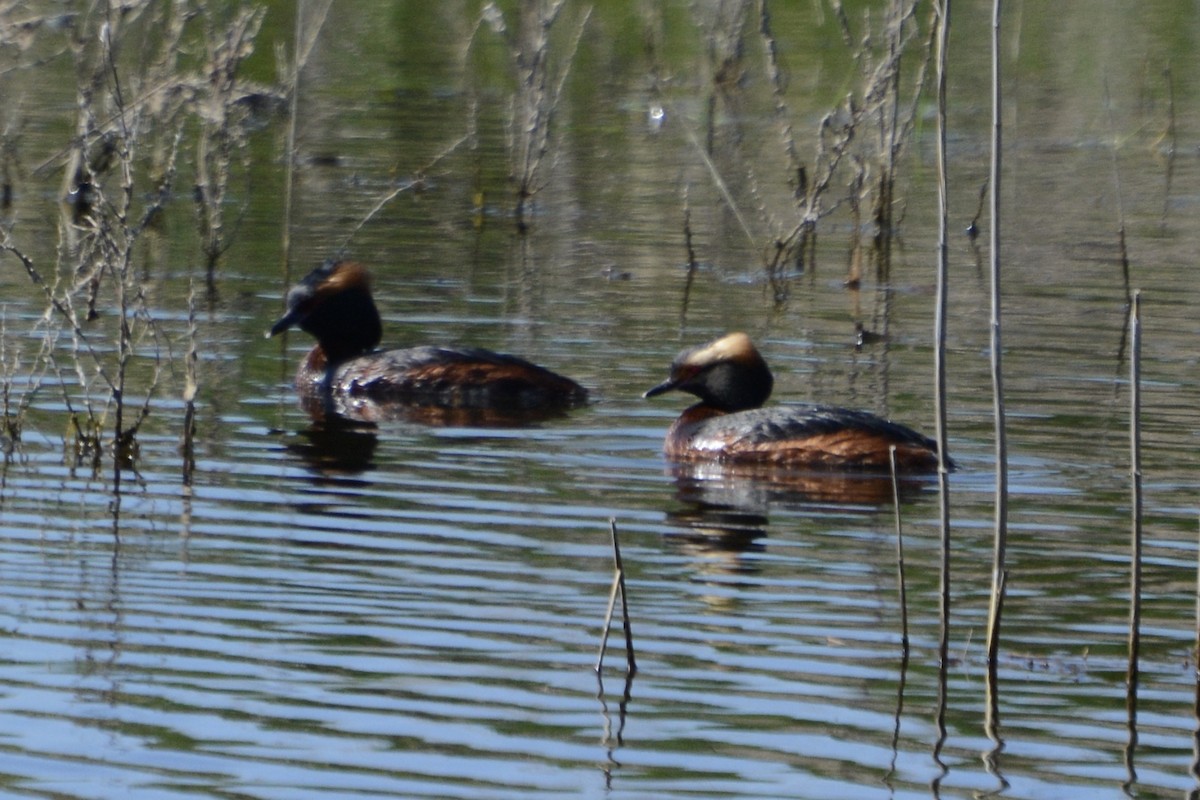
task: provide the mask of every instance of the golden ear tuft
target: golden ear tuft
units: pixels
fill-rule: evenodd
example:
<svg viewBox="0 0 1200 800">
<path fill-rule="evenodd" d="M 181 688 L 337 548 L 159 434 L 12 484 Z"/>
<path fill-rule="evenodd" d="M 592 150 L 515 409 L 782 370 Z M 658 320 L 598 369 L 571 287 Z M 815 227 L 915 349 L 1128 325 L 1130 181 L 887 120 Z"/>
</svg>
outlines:
<svg viewBox="0 0 1200 800">
<path fill-rule="evenodd" d="M 743 361 L 761 358 L 748 335 L 742 332 L 734 332 L 725 335 L 693 351 L 687 361 L 694 364 L 709 364 L 724 361 Z"/>
</svg>

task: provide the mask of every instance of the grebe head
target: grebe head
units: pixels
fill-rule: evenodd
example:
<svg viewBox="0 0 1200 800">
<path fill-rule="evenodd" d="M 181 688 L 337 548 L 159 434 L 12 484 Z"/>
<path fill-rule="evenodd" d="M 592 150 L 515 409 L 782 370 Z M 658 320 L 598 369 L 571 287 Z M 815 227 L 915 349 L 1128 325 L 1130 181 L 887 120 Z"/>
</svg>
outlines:
<svg viewBox="0 0 1200 800">
<path fill-rule="evenodd" d="M 330 260 L 313 270 L 287 293 L 286 311 L 267 333 L 268 338 L 295 326 L 314 336 L 329 363 L 335 364 L 370 350 L 378 345 L 382 334 L 381 321 L 371 294 L 369 273 L 358 263 Z"/>
<path fill-rule="evenodd" d="M 649 398 L 671 390 L 681 390 L 695 395 L 706 405 L 727 413 L 761 407 L 769 397 L 773 386 L 773 375 L 745 332 L 728 334 L 704 345 L 684 350 L 672 362 L 669 379 L 645 392 L 643 396 Z"/>
</svg>

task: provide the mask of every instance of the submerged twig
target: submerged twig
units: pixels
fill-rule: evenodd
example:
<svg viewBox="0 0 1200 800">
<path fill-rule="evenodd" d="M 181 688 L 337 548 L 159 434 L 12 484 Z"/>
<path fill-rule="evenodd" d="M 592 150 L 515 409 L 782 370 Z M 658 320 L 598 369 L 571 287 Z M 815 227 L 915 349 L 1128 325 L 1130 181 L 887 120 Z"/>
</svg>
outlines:
<svg viewBox="0 0 1200 800">
<path fill-rule="evenodd" d="M 979 234 L 979 225 L 983 215 L 988 195 L 989 180 L 984 180 L 980 187 L 976 211 L 966 229 L 966 233 L 972 242 L 976 240 Z"/>
<path fill-rule="evenodd" d="M 610 518 L 610 526 L 615 568 L 597 661 L 595 667 L 597 674 L 601 671 L 618 593 L 621 599 L 628 674 L 633 675 L 637 669 L 634 652 L 623 564 L 620 552 L 617 526 L 614 518 Z"/>
</svg>

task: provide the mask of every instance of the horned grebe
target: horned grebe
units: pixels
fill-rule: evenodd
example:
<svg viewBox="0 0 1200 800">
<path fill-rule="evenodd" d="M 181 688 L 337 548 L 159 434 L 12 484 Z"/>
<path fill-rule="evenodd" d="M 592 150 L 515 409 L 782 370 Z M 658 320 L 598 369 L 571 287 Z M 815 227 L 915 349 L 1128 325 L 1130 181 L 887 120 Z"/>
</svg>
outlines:
<svg viewBox="0 0 1200 800">
<path fill-rule="evenodd" d="M 823 405 L 801 404 L 761 408 L 772 392 L 774 377 L 746 333 L 731 333 L 713 341 L 681 352 L 672 363 L 669 379 L 644 393 L 647 398 L 675 389 L 693 394 L 701 401 L 685 410 L 670 428 L 665 441 L 665 454 L 675 461 L 719 461 L 827 468 L 889 470 L 889 448 L 895 445 L 897 468 L 911 472 L 937 470 L 937 443 L 918 432 L 868 412 Z"/>
<path fill-rule="evenodd" d="M 381 351 L 375 350 L 382 336 L 381 320 L 372 296 L 368 271 L 359 263 L 331 260 L 313 270 L 287 293 L 285 314 L 268 331 L 268 338 L 296 325 L 318 340 L 300 366 L 294 382 L 309 410 L 344 413 L 366 404 L 372 407 L 372 419 L 390 415 L 378 408 L 398 405 L 434 409 L 475 409 L 508 412 L 523 412 L 566 409 L 587 402 L 587 391 L 572 380 L 515 356 L 496 353 L 482 348 L 426 346 Z"/>
</svg>

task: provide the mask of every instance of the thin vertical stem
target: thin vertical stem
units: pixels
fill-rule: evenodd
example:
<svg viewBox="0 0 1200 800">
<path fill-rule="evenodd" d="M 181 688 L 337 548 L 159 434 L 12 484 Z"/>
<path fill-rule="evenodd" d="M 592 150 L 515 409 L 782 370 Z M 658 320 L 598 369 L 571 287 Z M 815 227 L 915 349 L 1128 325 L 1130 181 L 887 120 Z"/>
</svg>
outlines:
<svg viewBox="0 0 1200 800">
<path fill-rule="evenodd" d="M 1200 680 L 1196 680 L 1195 685 L 1193 703 L 1193 755 L 1190 770 L 1195 784 L 1187 796 L 1191 800 L 1200 800 Z M 1200 558 L 1198 558 L 1197 569 L 1196 598 L 1196 615 L 1195 619 L 1196 633 L 1192 667 L 1194 674 L 1200 675 Z M 1197 553 L 1200 554 L 1199 546 Z"/>
<path fill-rule="evenodd" d="M 615 518 L 610 518 L 610 527 L 617 578 L 619 584 L 623 617 L 623 631 L 625 639 L 628 671 L 630 675 L 635 674 L 637 669 L 633 645 L 632 633 L 623 563 L 619 547 L 618 534 Z"/>
<path fill-rule="evenodd" d="M 898 597 L 900 608 L 902 636 L 902 649 L 892 741 L 892 758 L 884 783 L 893 789 L 893 779 L 895 775 L 902 713 L 903 713 L 907 670 L 910 658 L 910 644 L 907 605 L 907 596 L 903 542 L 898 478 L 896 469 L 895 446 L 889 448 L 889 461 L 895 517 L 897 552 Z"/>
<path fill-rule="evenodd" d="M 934 363 L 935 375 L 935 434 L 937 439 L 941 552 L 940 557 L 940 621 L 938 689 L 936 724 L 939 733 L 933 752 L 934 760 L 943 767 L 943 773 L 933 780 L 935 792 L 946 772 L 939 755 L 946 739 L 945 715 L 947 702 L 948 647 L 950 623 L 950 524 L 948 478 L 946 409 L 946 372 L 945 359 L 948 262 L 948 202 L 946 109 L 947 105 L 946 87 L 947 83 L 946 58 L 951 0 L 941 0 L 936 43 L 937 121 L 937 180 L 939 227 L 938 236 Z"/>
<path fill-rule="evenodd" d="M 1005 564 L 1008 486 L 1004 396 L 1002 374 L 1001 309 L 1001 258 L 1000 243 L 1001 221 L 1002 109 L 1000 46 L 1001 23 L 1001 0 L 993 0 L 992 56 L 992 146 L 989 191 L 991 224 L 989 234 L 991 287 L 991 339 L 990 343 L 995 435 L 995 466 L 996 470 L 993 569 L 987 640 L 987 661 L 989 669 L 995 669 L 999 640 L 1001 601 Z"/>
<path fill-rule="evenodd" d="M 937 134 L 937 167 L 939 226 L 938 236 L 934 366 L 935 370 L 935 431 L 938 447 L 938 469 L 941 504 L 942 560 L 942 610 L 944 619 L 949 615 L 949 508 L 946 478 L 948 474 L 946 408 L 946 368 L 945 361 L 948 264 L 948 187 L 946 153 L 946 44 L 949 25 L 950 0 L 943 0 L 937 42 L 937 95 L 938 99 Z"/>
<path fill-rule="evenodd" d="M 900 607 L 902 638 L 902 646 L 906 655 L 910 645 L 907 605 L 907 596 L 903 539 L 898 480 L 895 453 L 895 445 L 889 448 L 889 460 L 895 520 L 897 561 L 898 598 Z"/>
<path fill-rule="evenodd" d="M 1142 583 L 1142 515 L 1143 511 L 1141 449 L 1141 422 L 1140 359 L 1141 345 L 1140 292 L 1135 290 L 1130 314 L 1131 352 L 1130 378 L 1131 525 L 1130 613 L 1128 639 L 1127 690 L 1126 700 L 1129 734 L 1125 757 L 1130 785 L 1137 779 L 1132 758 L 1137 742 L 1137 699 L 1139 679 L 1140 624 Z"/>
<path fill-rule="evenodd" d="M 615 567 L 602 633 L 601 642 L 595 668 L 598 675 L 601 671 L 618 593 L 621 599 L 623 618 L 623 628 L 625 639 L 628 673 L 631 677 L 637 670 L 633 646 L 631 625 L 627 597 L 622 557 L 620 553 L 618 532 L 615 519 L 610 517 L 610 527 Z"/>
<path fill-rule="evenodd" d="M 281 253 L 284 285 L 290 283 L 291 234 L 294 199 L 294 187 L 296 164 L 296 141 L 298 120 L 299 82 L 302 64 L 301 47 L 304 14 L 307 4 L 301 1 L 294 8 L 295 18 L 294 23 L 293 60 L 291 67 L 289 105 L 285 141 L 285 165 L 283 199 L 283 218 L 281 228 Z"/>
</svg>

